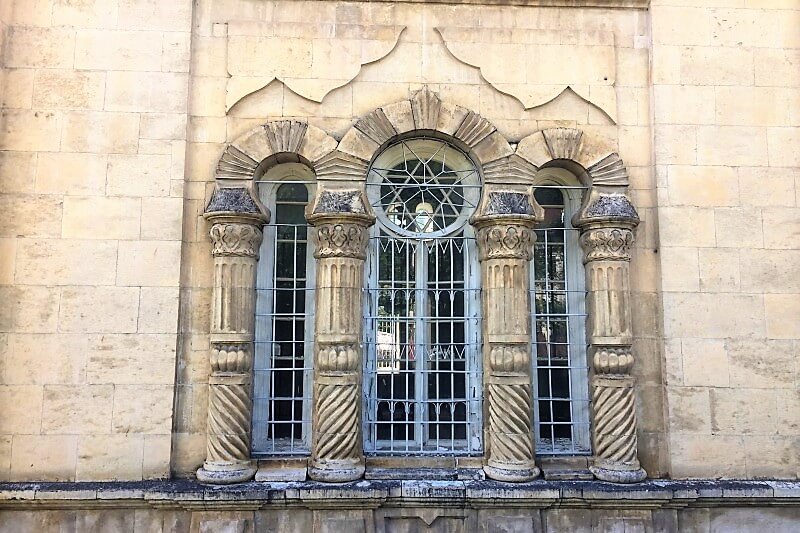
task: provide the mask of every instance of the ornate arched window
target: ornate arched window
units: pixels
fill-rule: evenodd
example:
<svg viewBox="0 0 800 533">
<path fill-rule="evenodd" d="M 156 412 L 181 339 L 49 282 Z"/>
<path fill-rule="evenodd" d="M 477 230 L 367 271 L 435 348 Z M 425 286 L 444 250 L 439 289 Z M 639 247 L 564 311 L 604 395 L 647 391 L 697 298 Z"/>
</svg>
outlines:
<svg viewBox="0 0 800 533">
<path fill-rule="evenodd" d="M 308 239 L 309 230 L 304 211 L 313 193 L 313 173 L 305 166 L 295 162 L 275 166 L 257 182 L 259 198 L 272 214 L 272 221 L 264 227 L 256 280 L 256 309 L 254 363 L 253 426 L 252 448 L 255 454 L 305 454 L 309 452 L 311 431 L 311 383 L 313 363 L 313 307 L 314 263 Z"/>
<path fill-rule="evenodd" d="M 444 103 L 426 88 L 405 101 L 376 110 L 357 121 L 338 143 L 319 129 L 297 121 L 274 121 L 251 131 L 226 148 L 217 168 L 217 184 L 206 208 L 214 260 L 211 324 L 207 457 L 196 476 L 202 482 L 233 483 L 254 477 L 253 454 L 310 454 L 309 461 L 299 460 L 292 480 L 351 481 L 364 475 L 367 455 L 480 455 L 487 478 L 524 483 L 540 475 L 535 455 L 588 454 L 591 434 L 590 472 L 604 481 L 633 482 L 646 477 L 637 457 L 629 267 L 638 215 L 628 196 L 628 173 L 618 155 L 598 139 L 585 138 L 580 130 L 557 128 L 532 133 L 513 146 L 486 120 L 470 110 Z M 304 187 L 316 179 L 317 192 Z"/>
<path fill-rule="evenodd" d="M 367 454 L 467 454 L 481 451 L 481 407 L 479 270 L 473 230 L 467 222 L 480 200 L 481 176 L 473 160 L 453 144 L 436 138 L 414 137 L 390 143 L 375 159 L 368 172 L 367 196 L 377 216 L 368 248 L 365 324 L 364 415 L 364 444 Z"/>
</svg>

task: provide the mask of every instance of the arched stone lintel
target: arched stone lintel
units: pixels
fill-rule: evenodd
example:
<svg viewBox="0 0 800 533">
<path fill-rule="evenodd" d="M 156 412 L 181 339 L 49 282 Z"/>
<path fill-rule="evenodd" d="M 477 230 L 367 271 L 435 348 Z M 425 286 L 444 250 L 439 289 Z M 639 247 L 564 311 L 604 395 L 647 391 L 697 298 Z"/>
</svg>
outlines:
<svg viewBox="0 0 800 533">
<path fill-rule="evenodd" d="M 368 165 L 384 146 L 399 136 L 413 132 L 426 132 L 433 136 L 445 136 L 452 139 L 473 157 L 484 168 L 493 162 L 514 156 L 514 150 L 506 139 L 493 124 L 480 115 L 460 106 L 441 101 L 435 93 L 424 87 L 408 99 L 381 107 L 359 119 L 343 136 L 334 153 L 330 154 L 326 166 L 334 162 L 340 167 L 347 165 L 350 172 L 346 174 L 341 167 L 335 178 L 364 182 Z"/>
<path fill-rule="evenodd" d="M 629 184 L 627 169 L 613 146 L 601 137 L 588 135 L 580 129 L 566 128 L 553 128 L 538 131 L 522 139 L 516 147 L 515 155 L 538 169 L 555 166 L 562 167 L 576 175 L 583 185 L 594 188 L 598 187 L 615 189 L 623 193 Z"/>
<path fill-rule="evenodd" d="M 239 137 L 227 146 L 217 164 L 215 175 L 218 183 L 240 183 L 250 181 L 274 165 L 284 163 L 302 163 L 315 170 L 318 163 L 337 148 L 337 141 L 321 129 L 299 120 L 282 120 L 268 122 L 256 127 Z"/>
</svg>

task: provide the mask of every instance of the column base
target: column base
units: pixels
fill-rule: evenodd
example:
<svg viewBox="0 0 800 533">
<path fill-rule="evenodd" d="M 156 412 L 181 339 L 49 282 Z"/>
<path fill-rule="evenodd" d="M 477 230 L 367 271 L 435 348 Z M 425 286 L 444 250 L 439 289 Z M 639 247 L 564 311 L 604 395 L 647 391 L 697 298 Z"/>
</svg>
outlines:
<svg viewBox="0 0 800 533">
<path fill-rule="evenodd" d="M 518 483 L 530 481 L 540 476 L 540 469 L 534 465 L 530 467 L 508 467 L 493 465 L 485 465 L 483 468 L 484 472 L 488 478 L 499 481 Z"/>
<path fill-rule="evenodd" d="M 619 469 L 600 466 L 592 466 L 588 468 L 598 480 L 616 483 L 637 483 L 646 479 L 647 475 L 646 471 L 640 467 L 632 469 L 622 465 Z"/>
<path fill-rule="evenodd" d="M 346 482 L 358 480 L 363 478 L 365 471 L 365 465 L 363 461 L 359 462 L 351 461 L 315 461 L 310 464 L 308 471 L 308 475 L 312 480 L 326 482 Z"/>
<path fill-rule="evenodd" d="M 252 480 L 257 470 L 253 464 L 249 462 L 234 464 L 226 464 L 222 465 L 205 463 L 196 473 L 197 480 L 202 483 L 218 485 L 242 483 Z"/>
</svg>

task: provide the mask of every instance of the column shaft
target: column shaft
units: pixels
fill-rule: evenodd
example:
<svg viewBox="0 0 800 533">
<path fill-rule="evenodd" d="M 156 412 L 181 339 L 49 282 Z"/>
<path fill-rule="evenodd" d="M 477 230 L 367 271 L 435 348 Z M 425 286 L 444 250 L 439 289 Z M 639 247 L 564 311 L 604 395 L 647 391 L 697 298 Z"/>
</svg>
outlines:
<svg viewBox="0 0 800 533">
<path fill-rule="evenodd" d="M 593 443 L 595 460 L 591 470 L 598 479 L 616 482 L 636 482 L 646 478 L 646 473 L 640 466 L 637 455 L 634 379 L 630 374 L 633 363 L 629 276 L 630 247 L 633 242 L 632 222 L 611 221 L 586 225 L 583 229 L 581 243 L 585 253 L 588 323 L 588 338 L 594 374 L 592 381 L 592 399 Z"/>
<path fill-rule="evenodd" d="M 368 228 L 374 219 L 369 215 L 352 213 L 317 213 L 307 217 L 315 227 L 318 247 L 314 255 L 317 259 L 315 360 L 313 396 L 313 436 L 309 476 L 318 481 L 340 482 L 358 479 L 364 475 L 364 463 L 361 420 L 362 400 L 361 396 L 362 348 L 361 344 L 363 307 L 362 302 L 365 254 L 368 241 Z"/>
<path fill-rule="evenodd" d="M 488 477 L 501 481 L 520 482 L 531 480 L 540 474 L 536 466 L 532 426 L 531 332 L 530 320 L 529 267 L 535 235 L 532 229 L 534 219 L 514 216 L 476 220 L 483 282 L 482 292 L 484 328 L 484 370 L 486 427 L 485 462 L 484 471 Z"/>
<path fill-rule="evenodd" d="M 208 213 L 207 218 L 214 223 L 210 232 L 213 244 L 214 268 L 214 286 L 212 296 L 212 309 L 208 420 L 207 425 L 207 459 L 197 473 L 198 480 L 210 483 L 235 483 L 250 480 L 255 472 L 250 456 L 252 405 L 251 399 L 256 266 L 262 235 L 260 227 L 265 217 L 228 213 Z"/>
</svg>

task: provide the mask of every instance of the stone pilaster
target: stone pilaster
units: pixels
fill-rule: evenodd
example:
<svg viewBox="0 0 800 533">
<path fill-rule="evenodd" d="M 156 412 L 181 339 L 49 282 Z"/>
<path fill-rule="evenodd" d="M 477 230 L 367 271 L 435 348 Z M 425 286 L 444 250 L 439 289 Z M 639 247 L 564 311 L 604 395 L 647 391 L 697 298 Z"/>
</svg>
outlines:
<svg viewBox="0 0 800 533">
<path fill-rule="evenodd" d="M 317 264 L 315 323 L 316 328 L 313 400 L 313 436 L 309 474 L 312 479 L 331 482 L 351 481 L 362 477 L 365 470 L 362 436 L 362 331 L 364 268 L 370 227 L 375 221 L 361 190 L 326 189 L 322 187 L 307 217 L 314 230 L 317 246 L 315 253 Z"/>
<path fill-rule="evenodd" d="M 629 277 L 630 249 L 634 240 L 633 230 L 639 222 L 638 215 L 626 196 L 619 194 L 600 194 L 595 192 L 575 219 L 575 223 L 582 231 L 580 242 L 584 251 L 587 297 L 587 335 L 593 372 L 592 383 L 592 436 L 595 459 L 591 471 L 600 480 L 623 483 L 642 481 L 647 475 L 638 462 L 635 407 L 634 380 L 630 373 L 633 364 L 631 314 Z"/>
<path fill-rule="evenodd" d="M 524 482 L 537 477 L 540 472 L 535 463 L 535 450 L 532 427 L 531 327 L 529 287 L 529 264 L 535 239 L 534 226 L 537 219 L 541 219 L 540 211 L 529 191 L 499 190 L 486 192 L 477 215 L 471 221 L 477 231 L 477 240 L 482 273 L 483 345 L 485 452 L 484 471 L 489 478 L 508 482 Z"/>
<path fill-rule="evenodd" d="M 214 286 L 212 296 L 212 310 L 208 416 L 207 421 L 207 459 L 197 473 L 198 481 L 217 484 L 236 483 L 250 480 L 256 472 L 250 457 L 252 405 L 251 395 L 254 328 L 256 266 L 262 237 L 261 227 L 268 221 L 268 211 L 254 201 L 247 190 L 242 188 L 216 189 L 204 216 L 212 224 L 210 232 L 214 262 Z"/>
</svg>

